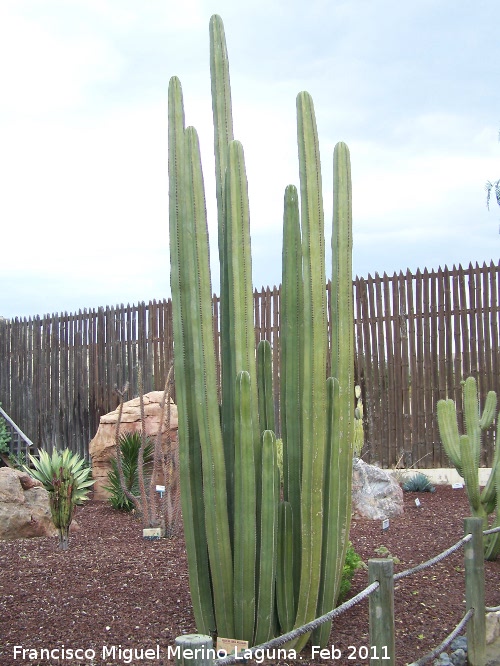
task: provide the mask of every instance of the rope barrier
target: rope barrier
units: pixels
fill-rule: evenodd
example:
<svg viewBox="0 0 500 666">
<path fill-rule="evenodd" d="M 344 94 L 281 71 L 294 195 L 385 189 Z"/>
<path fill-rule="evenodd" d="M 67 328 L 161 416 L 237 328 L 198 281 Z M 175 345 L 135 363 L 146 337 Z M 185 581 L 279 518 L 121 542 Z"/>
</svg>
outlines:
<svg viewBox="0 0 500 666">
<path fill-rule="evenodd" d="M 439 562 L 457 550 L 471 539 L 472 535 L 468 534 L 455 544 L 435 557 L 412 568 L 405 570 L 394 575 L 394 579 L 395 581 L 420 571 L 433 565 Z"/>
<path fill-rule="evenodd" d="M 483 535 L 488 535 L 499 532 L 500 531 L 500 527 L 495 527 L 497 528 L 493 528 L 483 531 Z"/>
<path fill-rule="evenodd" d="M 453 640 L 463 629 L 471 618 L 474 613 L 474 609 L 470 608 L 459 623 L 455 628 L 445 639 L 445 640 L 432 651 L 421 658 L 417 661 L 408 666 L 422 666 L 432 659 L 440 654 Z"/>
<path fill-rule="evenodd" d="M 258 646 L 253 647 L 250 651 L 252 655 L 258 650 L 268 650 L 279 647 L 295 639 L 304 634 L 314 630 L 324 623 L 337 617 L 367 597 L 379 587 L 379 582 L 375 581 L 362 590 L 362 591 L 333 610 L 300 627 Z M 224 658 L 214 661 L 214 666 L 228 666 L 242 661 L 230 655 Z"/>
<path fill-rule="evenodd" d="M 348 610 L 368 596 L 379 587 L 379 582 L 375 581 L 359 593 L 333 610 L 300 627 L 258 646 L 253 647 L 250 651 L 252 655 L 259 650 L 268 650 L 279 647 L 301 636 L 314 630 L 324 623 L 332 620 Z M 472 535 L 468 534 L 452 546 L 434 557 L 412 568 L 405 570 L 394 575 L 394 582 L 425 569 L 443 560 L 471 540 Z M 409 666 L 422 666 L 446 648 L 465 626 L 472 616 L 474 609 L 470 609 L 456 627 L 443 642 L 430 653 L 429 653 Z M 229 655 L 224 658 L 215 660 L 214 666 L 230 666 L 242 661 L 234 656 Z M 500 527 L 483 531 L 483 536 L 500 531 Z M 491 608 L 487 607 L 486 612 L 493 612 L 500 611 L 500 606 Z"/>
</svg>

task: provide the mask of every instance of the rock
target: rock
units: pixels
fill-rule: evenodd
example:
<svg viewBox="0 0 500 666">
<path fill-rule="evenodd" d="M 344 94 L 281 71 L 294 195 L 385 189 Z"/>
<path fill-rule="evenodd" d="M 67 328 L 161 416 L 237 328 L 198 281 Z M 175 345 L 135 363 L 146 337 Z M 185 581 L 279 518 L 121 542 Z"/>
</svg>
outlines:
<svg viewBox="0 0 500 666">
<path fill-rule="evenodd" d="M 42 484 L 25 473 L 8 467 L 2 467 L 0 471 L 0 539 L 29 538 L 43 536 L 56 536 L 57 531 L 52 522 L 49 505 L 48 492 L 43 488 Z"/>
<path fill-rule="evenodd" d="M 457 637 L 451 642 L 450 647 L 453 650 L 457 650 L 461 649 L 465 651 L 466 653 L 467 649 L 467 640 L 466 636 L 462 635 Z"/>
<path fill-rule="evenodd" d="M 485 622 L 486 624 L 486 643 L 488 644 L 493 643 L 496 639 L 500 637 L 500 611 L 494 611 L 486 614 Z"/>
<path fill-rule="evenodd" d="M 111 460 L 115 455 L 115 434 L 118 417 L 118 406 L 115 410 L 101 417 L 97 433 L 90 443 L 89 450 L 92 462 L 92 477 L 96 481 L 93 487 L 93 498 L 99 500 L 108 499 L 110 493 L 103 488 L 108 482 L 107 475 L 111 468 Z M 164 391 L 154 391 L 144 395 L 145 426 L 146 434 L 155 438 L 158 431 L 160 419 L 160 406 Z M 121 424 L 120 433 L 141 431 L 140 402 L 138 397 L 124 403 Z M 177 406 L 171 401 L 170 411 L 170 434 L 174 456 L 177 456 L 177 431 L 178 427 Z M 162 426 L 162 446 L 165 453 L 167 445 L 167 432 L 165 422 Z"/>
<path fill-rule="evenodd" d="M 453 665 L 456 666 L 466 666 L 467 662 L 467 654 L 464 649 L 458 649 L 453 652 L 452 653 L 450 658 Z"/>
<path fill-rule="evenodd" d="M 33 488 L 42 486 L 41 482 L 26 473 L 21 473 L 19 477 L 20 482 L 23 490 L 29 490 Z"/>
<path fill-rule="evenodd" d="M 388 471 L 366 463 L 360 459 L 355 459 L 353 465 L 352 494 L 353 510 L 355 515 L 376 520 L 382 520 L 402 515 L 404 511 L 403 492 L 399 485 Z"/>
</svg>

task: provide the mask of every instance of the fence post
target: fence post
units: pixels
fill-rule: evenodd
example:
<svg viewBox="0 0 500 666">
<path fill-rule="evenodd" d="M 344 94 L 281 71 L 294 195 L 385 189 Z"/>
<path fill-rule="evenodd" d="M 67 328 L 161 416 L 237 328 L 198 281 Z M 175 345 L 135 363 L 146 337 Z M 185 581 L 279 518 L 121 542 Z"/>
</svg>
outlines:
<svg viewBox="0 0 500 666">
<path fill-rule="evenodd" d="M 199 634 L 190 634 L 180 636 L 175 639 L 176 653 L 175 661 L 177 666 L 212 666 L 215 658 L 215 651 L 213 647 L 213 642 L 210 636 Z M 180 648 L 178 652 L 176 648 Z"/>
<path fill-rule="evenodd" d="M 474 608 L 474 613 L 467 625 L 467 639 L 468 661 L 469 666 L 484 666 L 485 661 L 486 641 L 485 616 L 484 567 L 483 519 L 470 517 L 464 519 L 464 527 L 465 535 L 472 534 L 472 539 L 465 544 L 464 554 L 465 562 L 465 578 L 466 610 Z"/>
<path fill-rule="evenodd" d="M 369 596 L 369 625 L 370 647 L 370 666 L 376 666 L 395 666 L 395 641 L 394 618 L 394 570 L 392 558 L 386 559 L 377 558 L 368 560 L 368 566 L 369 584 L 379 581 L 379 587 Z"/>
</svg>

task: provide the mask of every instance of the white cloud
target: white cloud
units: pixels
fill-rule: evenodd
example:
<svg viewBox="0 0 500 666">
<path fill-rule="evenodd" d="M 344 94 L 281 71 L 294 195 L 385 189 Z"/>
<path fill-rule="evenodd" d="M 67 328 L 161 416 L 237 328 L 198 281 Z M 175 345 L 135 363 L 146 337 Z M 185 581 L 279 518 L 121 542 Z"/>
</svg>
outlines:
<svg viewBox="0 0 500 666">
<path fill-rule="evenodd" d="M 122 59 L 109 42 L 96 34 L 87 33 L 62 36 L 47 26 L 18 14 L 12 13 L 7 9 L 13 6 L 7 3 L 0 12 L 0 60 L 7 65 L 0 69 L 0 87 L 3 91 L 2 113 L 8 113 L 35 116 L 74 109 L 83 103 L 87 87 L 109 81 L 118 76 L 122 65 Z"/>
<path fill-rule="evenodd" d="M 134 258 L 148 252 L 148 247 L 168 249 L 167 153 L 166 106 L 160 105 L 117 110 L 96 122 L 62 126 L 57 124 L 31 125 L 19 124 L 1 139 L 11 159 L 1 163 L 0 177 L 5 186 L 2 202 L 3 218 L 9 221 L 3 233 L 4 241 L 11 247 L 23 247 L 24 261 L 46 273 L 63 270 L 83 277 L 92 261 L 99 260 L 102 277 L 117 270 L 122 261 L 133 262 Z M 15 253 L 9 253 L 4 259 L 2 269 L 14 271 L 23 270 Z"/>
</svg>

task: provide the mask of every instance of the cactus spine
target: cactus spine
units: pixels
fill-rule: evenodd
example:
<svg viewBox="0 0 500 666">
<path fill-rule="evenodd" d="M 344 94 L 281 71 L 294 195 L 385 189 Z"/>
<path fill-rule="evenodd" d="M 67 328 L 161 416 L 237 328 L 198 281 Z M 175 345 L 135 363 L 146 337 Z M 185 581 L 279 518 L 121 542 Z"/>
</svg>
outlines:
<svg viewBox="0 0 500 666">
<path fill-rule="evenodd" d="M 493 463 L 491 473 L 487 483 L 482 492 L 480 491 L 478 471 L 480 460 L 482 431 L 490 427 L 494 421 L 498 396 L 491 390 L 487 395 L 483 411 L 480 415 L 477 385 L 475 377 L 468 377 L 463 384 L 463 391 L 465 434 L 460 435 L 455 404 L 451 399 L 437 401 L 437 415 L 440 435 L 446 452 L 460 475 L 464 478 L 472 515 L 483 519 L 486 530 L 488 525 L 487 516 L 496 510 L 494 526 L 500 526 L 500 511 L 498 492 L 500 477 L 500 456 L 499 452 L 500 418 L 497 424 L 496 443 Z M 500 551 L 500 534 L 493 534 L 485 537 L 485 557 L 489 560 L 495 560 Z"/>
<path fill-rule="evenodd" d="M 210 22 L 210 39 L 221 287 L 222 404 L 219 409 L 212 319 L 208 240 L 202 172 L 197 137 L 193 128 L 185 129 L 181 88 L 174 76 L 169 89 L 169 151 L 171 267 L 182 499 L 193 606 L 198 631 L 260 643 L 279 633 L 312 620 L 320 610 L 334 608 L 348 537 L 350 510 L 350 468 L 352 456 L 352 313 L 350 172 L 348 148 L 341 144 L 335 149 L 338 187 L 334 225 L 334 283 L 339 291 L 336 309 L 334 363 L 338 377 L 326 379 L 328 349 L 325 254 L 321 174 L 317 132 L 312 99 L 305 91 L 297 96 L 300 196 L 292 185 L 286 188 L 284 220 L 281 380 L 281 414 L 284 457 L 284 501 L 280 501 L 272 385 L 271 349 L 268 342 L 261 343 L 256 353 L 253 317 L 248 192 L 242 145 L 233 139 L 227 52 L 221 18 L 213 16 Z M 302 636 L 295 647 L 300 648 L 308 638 Z M 323 644 L 329 635 L 321 633 Z"/>
</svg>

